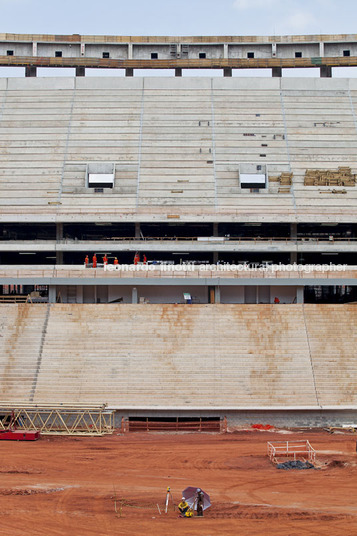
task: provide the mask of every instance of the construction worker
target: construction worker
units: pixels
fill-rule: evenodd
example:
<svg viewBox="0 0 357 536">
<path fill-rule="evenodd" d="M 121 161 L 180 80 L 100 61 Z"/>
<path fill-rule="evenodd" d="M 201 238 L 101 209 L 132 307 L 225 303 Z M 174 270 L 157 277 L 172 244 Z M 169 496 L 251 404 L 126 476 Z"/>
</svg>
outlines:
<svg viewBox="0 0 357 536">
<path fill-rule="evenodd" d="M 103 264 L 106 265 L 108 264 L 108 259 L 106 255 L 107 254 L 104 254 L 103 259 Z"/>
<path fill-rule="evenodd" d="M 134 265 L 137 265 L 140 261 L 140 254 L 137 252 L 136 251 L 134 258 Z"/>
<path fill-rule="evenodd" d="M 274 300 L 274 304 L 279 304 L 280 303 L 280 299 L 277 297 L 275 297 Z"/>
<path fill-rule="evenodd" d="M 147 258 L 145 254 L 143 256 L 143 264 L 146 265 L 147 263 Z"/>
<path fill-rule="evenodd" d="M 186 501 L 185 497 L 182 497 L 181 501 L 178 506 L 178 509 L 182 517 L 185 517 L 190 508 L 188 503 Z"/>
<path fill-rule="evenodd" d="M 204 495 L 201 489 L 199 487 L 197 490 L 196 502 L 197 506 L 197 516 L 202 517 L 203 517 L 204 496 Z"/>
<path fill-rule="evenodd" d="M 97 259 L 96 254 L 94 254 L 92 260 L 93 264 L 93 268 L 96 268 L 97 266 Z"/>
<path fill-rule="evenodd" d="M 85 267 L 87 268 L 89 263 L 89 259 L 88 255 L 86 255 L 85 260 Z"/>
<path fill-rule="evenodd" d="M 118 265 L 119 263 L 117 257 L 115 257 L 114 260 L 114 265 Z"/>
</svg>

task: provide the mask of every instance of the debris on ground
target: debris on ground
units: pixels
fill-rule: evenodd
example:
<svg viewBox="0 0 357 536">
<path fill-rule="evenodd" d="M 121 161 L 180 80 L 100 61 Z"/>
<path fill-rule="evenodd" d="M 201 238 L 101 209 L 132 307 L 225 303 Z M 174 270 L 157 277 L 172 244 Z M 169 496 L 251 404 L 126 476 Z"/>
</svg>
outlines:
<svg viewBox="0 0 357 536">
<path fill-rule="evenodd" d="M 308 461 L 304 462 L 300 460 L 291 460 L 281 463 L 277 464 L 277 469 L 289 470 L 292 469 L 302 470 L 305 469 L 312 469 L 316 467 Z"/>
</svg>

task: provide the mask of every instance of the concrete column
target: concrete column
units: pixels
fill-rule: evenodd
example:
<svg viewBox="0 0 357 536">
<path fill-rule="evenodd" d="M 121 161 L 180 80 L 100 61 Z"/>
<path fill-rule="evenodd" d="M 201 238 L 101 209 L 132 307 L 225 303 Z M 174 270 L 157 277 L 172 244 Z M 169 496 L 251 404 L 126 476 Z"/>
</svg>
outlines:
<svg viewBox="0 0 357 536">
<path fill-rule="evenodd" d="M 299 304 L 303 304 L 304 302 L 304 287 L 302 286 L 298 286 L 296 290 L 296 303 Z"/>
<path fill-rule="evenodd" d="M 128 43 L 128 59 L 133 59 L 133 45 L 132 43 Z"/>
<path fill-rule="evenodd" d="M 56 241 L 57 243 L 62 240 L 63 240 L 63 224 L 62 222 L 58 222 L 57 224 L 56 222 Z M 56 251 L 56 264 L 63 264 L 63 252 L 61 251 Z"/>
<path fill-rule="evenodd" d="M 78 285 L 76 288 L 76 303 L 81 304 L 83 304 L 83 285 Z"/>
<path fill-rule="evenodd" d="M 325 78 L 333 77 L 332 76 L 332 69 L 330 66 L 322 65 L 320 68 L 320 77 Z"/>
<path fill-rule="evenodd" d="M 223 45 L 224 49 L 224 53 L 223 55 L 224 59 L 228 59 L 229 55 L 228 50 L 228 43 L 226 43 Z"/>
<path fill-rule="evenodd" d="M 218 233 L 218 222 L 214 222 L 213 225 L 213 235 L 214 237 L 218 237 L 219 236 Z"/>
<path fill-rule="evenodd" d="M 56 303 L 56 286 L 54 285 L 50 285 L 49 288 L 49 303 Z"/>
<path fill-rule="evenodd" d="M 221 303 L 220 291 L 220 287 L 219 286 L 215 286 L 215 303 L 217 304 Z"/>
<path fill-rule="evenodd" d="M 28 66 L 26 67 L 25 68 L 25 77 L 36 77 L 37 75 L 37 68 L 34 66 Z"/>
<path fill-rule="evenodd" d="M 218 252 L 213 252 L 213 263 L 216 264 L 217 264 L 219 260 L 219 256 Z"/>
<path fill-rule="evenodd" d="M 134 75 L 134 69 L 132 68 L 126 68 L 125 71 L 125 76 L 128 77 L 133 77 Z"/>
<path fill-rule="evenodd" d="M 138 302 L 138 295 L 137 288 L 134 287 L 132 290 L 132 304 L 137 304 Z"/>
<path fill-rule="evenodd" d="M 175 77 L 182 77 L 182 68 L 175 68 Z"/>
<path fill-rule="evenodd" d="M 320 42 L 319 45 L 319 53 L 320 57 L 324 57 L 324 42 Z"/>
<path fill-rule="evenodd" d="M 293 239 L 297 239 L 297 223 L 291 223 L 290 226 L 290 238 Z"/>
<path fill-rule="evenodd" d="M 292 240 L 296 240 L 297 238 L 297 224 L 295 223 L 291 223 L 290 226 L 290 237 Z M 297 251 L 294 251 L 290 253 L 290 263 L 297 263 Z"/>
<path fill-rule="evenodd" d="M 223 70 L 223 76 L 226 77 L 232 77 L 232 68 L 226 67 Z"/>
<path fill-rule="evenodd" d="M 78 77 L 84 77 L 85 75 L 85 67 L 76 67 L 76 72 L 75 76 Z"/>
<path fill-rule="evenodd" d="M 280 67 L 273 67 L 272 70 L 272 77 L 282 77 L 282 68 Z"/>
<path fill-rule="evenodd" d="M 141 233 L 140 222 L 135 222 L 135 238 L 140 239 L 141 235 Z"/>
<path fill-rule="evenodd" d="M 32 45 L 32 54 L 35 58 L 37 55 L 37 42 L 33 42 Z"/>
</svg>

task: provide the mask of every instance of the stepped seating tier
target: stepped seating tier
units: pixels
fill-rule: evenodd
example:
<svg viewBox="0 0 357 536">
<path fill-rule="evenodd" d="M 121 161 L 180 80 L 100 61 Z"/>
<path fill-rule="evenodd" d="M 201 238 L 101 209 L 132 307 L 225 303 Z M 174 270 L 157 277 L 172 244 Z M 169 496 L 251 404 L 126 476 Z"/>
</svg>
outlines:
<svg viewBox="0 0 357 536">
<path fill-rule="evenodd" d="M 0 363 L 1 395 L 3 400 L 54 403 L 107 403 L 112 407 L 191 408 L 294 408 L 353 407 L 357 405 L 356 383 L 357 379 L 356 352 L 356 335 L 357 305 L 130 305 L 118 304 L 106 305 L 30 304 L 0 305 Z M 42 329 L 46 329 L 41 346 Z M 47 325 L 45 321 L 48 306 L 49 310 Z"/>
</svg>

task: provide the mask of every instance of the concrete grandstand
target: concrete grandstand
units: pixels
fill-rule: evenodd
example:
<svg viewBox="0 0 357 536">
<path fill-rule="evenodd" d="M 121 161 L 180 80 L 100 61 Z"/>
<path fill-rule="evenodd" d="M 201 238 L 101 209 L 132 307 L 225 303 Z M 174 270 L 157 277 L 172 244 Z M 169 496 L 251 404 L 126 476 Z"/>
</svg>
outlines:
<svg viewBox="0 0 357 536">
<path fill-rule="evenodd" d="M 0 35 L 0 65 L 24 65 L 26 78 L 0 78 L 0 287 L 1 292 L 0 385 L 3 403 L 106 404 L 117 412 L 117 419 L 163 418 L 214 418 L 240 424 L 265 420 L 277 424 L 322 425 L 346 423 L 356 420 L 357 204 L 357 79 L 332 79 L 332 66 L 352 65 L 357 56 L 356 36 L 296 36 L 273 41 L 269 39 L 207 38 L 198 44 L 194 38 L 148 38 L 144 47 L 137 38 L 97 38 Z M 297 67 L 320 67 L 321 78 L 283 78 L 285 59 Z M 75 78 L 36 78 L 38 66 L 52 66 L 77 68 Z M 201 67 L 222 68 L 223 78 L 181 77 L 181 69 L 197 67 L 196 54 Z M 86 67 L 108 68 L 107 58 L 114 58 L 111 67 L 126 69 L 126 77 L 84 77 Z M 148 68 L 161 58 L 158 68 L 176 68 L 174 77 L 134 77 L 134 68 Z M 274 69 L 270 78 L 233 78 L 231 70 L 244 67 Z"/>
</svg>

